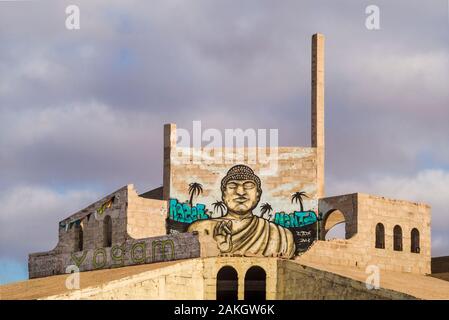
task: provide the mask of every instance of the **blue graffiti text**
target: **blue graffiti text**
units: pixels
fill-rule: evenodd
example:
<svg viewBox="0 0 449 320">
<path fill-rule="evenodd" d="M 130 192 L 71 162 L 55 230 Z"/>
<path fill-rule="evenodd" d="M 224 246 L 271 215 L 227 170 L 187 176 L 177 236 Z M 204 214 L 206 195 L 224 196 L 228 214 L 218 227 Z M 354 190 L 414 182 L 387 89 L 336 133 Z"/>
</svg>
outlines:
<svg viewBox="0 0 449 320">
<path fill-rule="evenodd" d="M 181 222 L 186 223 L 191 223 L 197 220 L 209 219 L 209 215 L 206 214 L 205 205 L 203 204 L 197 204 L 193 207 L 186 203 L 180 203 L 175 199 L 170 199 L 169 209 L 170 215 L 170 219 Z"/>
</svg>

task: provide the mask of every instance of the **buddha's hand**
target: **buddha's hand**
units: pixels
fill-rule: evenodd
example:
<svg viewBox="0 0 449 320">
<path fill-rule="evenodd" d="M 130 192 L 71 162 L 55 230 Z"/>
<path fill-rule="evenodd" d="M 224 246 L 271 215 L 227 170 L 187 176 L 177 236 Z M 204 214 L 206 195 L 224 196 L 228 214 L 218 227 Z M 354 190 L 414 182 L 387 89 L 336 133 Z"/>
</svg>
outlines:
<svg viewBox="0 0 449 320">
<path fill-rule="evenodd" d="M 228 253 L 232 251 L 232 221 L 230 220 L 224 220 L 217 223 L 214 228 L 214 232 L 213 237 L 217 244 L 220 251 L 220 252 L 224 253 Z"/>
</svg>

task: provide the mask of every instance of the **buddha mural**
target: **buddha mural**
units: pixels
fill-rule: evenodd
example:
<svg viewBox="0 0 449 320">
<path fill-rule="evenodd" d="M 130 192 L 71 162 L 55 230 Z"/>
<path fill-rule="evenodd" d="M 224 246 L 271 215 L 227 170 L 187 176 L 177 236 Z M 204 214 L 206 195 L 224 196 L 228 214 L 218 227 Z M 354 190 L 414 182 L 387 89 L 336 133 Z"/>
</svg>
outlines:
<svg viewBox="0 0 449 320">
<path fill-rule="evenodd" d="M 262 192 L 261 181 L 251 168 L 245 165 L 236 165 L 231 168 L 221 182 L 221 187 L 222 199 L 226 207 L 226 213 L 222 217 L 205 220 L 199 220 L 191 224 L 187 231 L 190 232 L 196 231 L 202 236 L 211 237 L 217 244 L 218 248 L 222 254 L 234 256 L 261 256 L 270 257 L 275 256 L 280 257 L 291 258 L 295 252 L 295 246 L 293 235 L 290 230 L 253 214 L 253 210 L 258 206 Z"/>
</svg>

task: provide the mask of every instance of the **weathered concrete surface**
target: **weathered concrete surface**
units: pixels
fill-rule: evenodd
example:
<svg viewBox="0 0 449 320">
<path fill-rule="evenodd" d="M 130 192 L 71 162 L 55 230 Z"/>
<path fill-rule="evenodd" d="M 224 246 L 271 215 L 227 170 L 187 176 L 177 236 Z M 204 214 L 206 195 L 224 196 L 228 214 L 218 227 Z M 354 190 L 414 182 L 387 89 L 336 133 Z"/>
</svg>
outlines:
<svg viewBox="0 0 449 320">
<path fill-rule="evenodd" d="M 4 285 L 0 286 L 0 299 L 22 299 L 26 300 L 33 299 L 38 299 L 49 296 L 63 294 L 69 291 L 65 285 L 68 275 L 66 274 L 47 277 L 32 279 Z M 162 262 L 151 264 L 146 264 L 121 268 L 111 269 L 105 269 L 85 272 L 81 273 L 80 284 L 80 289 L 84 289 L 90 287 L 95 286 L 112 281 L 117 280 L 136 274 L 176 264 L 178 261 L 170 261 L 168 262 Z"/>
<path fill-rule="evenodd" d="M 445 272 L 447 273 L 438 273 L 430 275 L 432 276 L 432 277 L 447 281 L 449 281 L 449 272 Z"/>
<path fill-rule="evenodd" d="M 323 34 L 314 34 L 312 38 L 312 67 L 311 78 L 312 82 L 311 103 L 312 101 L 311 109 L 312 113 L 311 122 L 311 146 L 317 150 L 317 197 L 324 197 L 325 193 L 325 112 L 324 108 L 325 76 L 325 38 Z"/>
<path fill-rule="evenodd" d="M 111 250 L 121 257 L 121 247 L 128 253 L 123 260 L 123 266 L 134 264 L 129 254 L 133 245 L 139 242 L 152 242 L 148 239 L 152 237 L 154 241 L 171 239 L 177 248 L 176 254 L 179 258 L 198 257 L 199 253 L 198 242 L 187 242 L 188 235 L 172 238 L 166 238 L 165 220 L 167 215 L 167 201 L 139 197 L 133 185 L 127 185 L 97 201 L 63 220 L 59 224 L 59 238 L 58 243 L 54 249 L 46 252 L 33 253 L 29 255 L 29 278 L 42 277 L 65 273 L 67 265 L 77 265 L 72 257 L 73 253 L 77 258 L 86 255 L 87 264 L 81 266 L 80 271 L 98 269 L 92 263 L 94 254 L 98 254 L 101 266 L 103 250 L 107 257 L 111 257 Z M 110 217 L 112 226 L 111 241 L 111 246 L 105 244 L 106 233 L 104 227 L 106 217 Z M 104 267 L 109 269 L 113 264 L 110 258 Z M 110 206 L 103 206 L 112 199 Z M 190 254 L 193 249 L 197 250 L 194 254 Z M 148 257 L 153 255 L 152 251 L 148 253 Z M 82 235 L 82 241 L 80 241 L 80 231 Z"/>
<path fill-rule="evenodd" d="M 449 282 L 429 276 L 410 273 L 398 272 L 394 271 L 380 270 L 380 287 L 385 289 L 394 290 L 417 298 L 430 300 L 437 299 L 449 300 Z M 299 258 L 296 262 L 302 265 L 318 269 L 363 282 L 365 282 L 369 274 L 365 272 L 364 268 L 351 267 L 345 266 L 340 266 L 329 264 L 305 262 Z"/>
<path fill-rule="evenodd" d="M 431 262 L 431 264 L 432 274 L 437 273 L 449 273 L 449 256 L 443 256 L 439 257 L 432 257 Z"/>
<path fill-rule="evenodd" d="M 381 290 L 367 290 L 365 284 L 366 275 L 363 269 L 314 264 L 301 264 L 296 261 L 273 258 L 255 258 L 221 257 L 217 258 L 201 258 L 143 265 L 107 270 L 84 272 L 80 274 L 81 290 L 69 290 L 65 288 L 65 282 L 69 274 L 25 281 L 0 287 L 1 299 L 200 299 L 216 299 L 216 275 L 222 266 L 233 266 L 238 273 L 239 299 L 243 299 L 244 285 L 244 276 L 249 268 L 256 265 L 262 267 L 267 274 L 266 289 L 268 299 L 411 299 L 415 298 L 426 299 L 449 299 L 449 282 L 421 275 L 382 271 L 381 276 Z"/>
<path fill-rule="evenodd" d="M 323 225 L 321 229 L 321 238 L 333 223 L 331 216 L 336 214 L 338 218 L 342 214 L 345 222 L 346 230 L 346 239 L 316 242 L 310 249 L 301 256 L 300 261 L 324 264 L 332 264 L 350 267 L 354 266 L 363 267 L 370 265 L 376 265 L 382 270 L 423 274 L 431 274 L 431 254 L 430 205 L 401 200 L 389 199 L 382 197 L 359 193 L 319 199 L 319 210 L 324 213 Z M 385 249 L 375 248 L 376 236 L 376 227 L 377 223 L 383 223 L 385 230 Z M 398 224 L 402 230 L 402 241 L 403 247 L 402 251 L 393 251 L 393 229 Z M 414 227 L 418 230 L 420 237 L 419 241 L 420 253 L 411 252 L 411 231 Z"/>
<path fill-rule="evenodd" d="M 122 267 L 147 263 L 194 258 L 200 257 L 200 243 L 197 235 L 190 233 L 183 233 L 181 234 L 169 235 L 157 237 L 145 238 L 136 240 L 130 239 L 121 244 L 106 248 L 100 247 L 100 248 L 68 253 L 45 253 L 41 255 L 30 255 L 29 262 L 30 269 L 29 274 L 30 279 L 35 278 L 68 273 L 67 268 L 77 267 L 80 272 L 101 269 L 118 268 Z"/>
</svg>

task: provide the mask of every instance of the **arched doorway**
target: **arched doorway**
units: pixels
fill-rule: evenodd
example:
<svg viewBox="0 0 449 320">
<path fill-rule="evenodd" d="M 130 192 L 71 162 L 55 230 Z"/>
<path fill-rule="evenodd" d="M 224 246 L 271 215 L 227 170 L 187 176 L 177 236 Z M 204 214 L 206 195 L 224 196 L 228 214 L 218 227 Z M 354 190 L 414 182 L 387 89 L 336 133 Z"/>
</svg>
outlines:
<svg viewBox="0 0 449 320">
<path fill-rule="evenodd" d="M 238 300 L 238 275 L 236 270 L 232 267 L 228 266 L 223 266 L 217 274 L 216 293 L 216 300 Z"/>
<path fill-rule="evenodd" d="M 247 300 L 258 301 L 262 300 L 266 300 L 266 273 L 264 269 L 258 266 L 254 266 L 247 270 L 245 277 L 244 292 L 244 299 Z"/>
<path fill-rule="evenodd" d="M 343 213 L 339 210 L 330 210 L 325 216 L 323 221 L 321 234 L 320 238 L 326 240 L 335 239 L 346 239 L 346 220 Z"/>
</svg>

